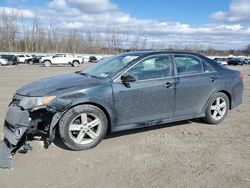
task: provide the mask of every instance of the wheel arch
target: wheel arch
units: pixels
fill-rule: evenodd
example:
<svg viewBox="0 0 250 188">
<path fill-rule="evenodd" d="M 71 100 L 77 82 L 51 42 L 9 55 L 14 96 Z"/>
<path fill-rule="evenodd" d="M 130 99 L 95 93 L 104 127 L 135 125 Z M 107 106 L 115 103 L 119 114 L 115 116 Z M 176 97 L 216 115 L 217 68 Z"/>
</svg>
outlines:
<svg viewBox="0 0 250 188">
<path fill-rule="evenodd" d="M 77 106 L 82 105 L 92 105 L 102 110 L 107 118 L 108 122 L 108 132 L 111 132 L 113 121 L 113 116 L 111 110 L 106 107 L 104 107 L 106 106 L 99 103 L 93 102 L 80 102 L 82 103 L 78 103 L 74 104 L 64 111 L 62 115 L 61 116 L 62 118 L 63 114 L 64 114 L 69 110 Z"/>
<path fill-rule="evenodd" d="M 43 59 L 43 64 L 45 61 L 49 61 L 51 63 L 53 62 L 49 59 L 45 59 L 44 61 Z"/>
<path fill-rule="evenodd" d="M 219 92 L 223 93 L 228 97 L 229 101 L 229 108 L 231 111 L 232 102 L 232 98 L 230 93 L 226 90 L 219 90 L 221 91 L 217 91 L 217 94 Z"/>
<path fill-rule="evenodd" d="M 207 106 L 209 103 L 212 97 L 217 93 L 222 93 L 226 95 L 228 97 L 229 101 L 229 110 L 231 110 L 232 102 L 232 100 L 230 92 L 229 92 L 226 90 L 219 90 L 212 93 L 212 94 L 208 99 L 205 105 L 206 106 L 204 106 L 202 111 L 204 112 L 206 110 Z"/>
<path fill-rule="evenodd" d="M 80 61 L 76 59 L 75 59 L 71 62 L 73 63 L 74 62 L 78 62 L 80 65 Z"/>
</svg>

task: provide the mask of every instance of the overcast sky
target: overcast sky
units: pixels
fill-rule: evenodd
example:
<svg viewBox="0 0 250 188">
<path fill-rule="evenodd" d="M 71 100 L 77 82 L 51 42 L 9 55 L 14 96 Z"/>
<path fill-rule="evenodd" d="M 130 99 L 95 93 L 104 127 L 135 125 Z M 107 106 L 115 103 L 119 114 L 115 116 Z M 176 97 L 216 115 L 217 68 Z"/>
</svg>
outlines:
<svg viewBox="0 0 250 188">
<path fill-rule="evenodd" d="M 42 28 L 46 28 L 50 23 L 54 23 L 58 24 L 60 29 L 74 30 L 78 31 L 105 32 L 112 28 L 117 30 L 122 33 L 139 34 L 146 37 L 148 42 L 160 41 L 167 45 L 180 45 L 187 46 L 195 43 L 205 48 L 210 47 L 221 49 L 238 49 L 243 48 L 250 43 L 250 0 L 208 0 L 204 1 L 200 0 L 143 0 L 47 0 L 43 1 L 31 0 L 0 0 L 0 13 L 4 10 L 9 13 L 14 9 L 22 13 L 27 21 L 36 15 L 39 19 Z"/>
</svg>

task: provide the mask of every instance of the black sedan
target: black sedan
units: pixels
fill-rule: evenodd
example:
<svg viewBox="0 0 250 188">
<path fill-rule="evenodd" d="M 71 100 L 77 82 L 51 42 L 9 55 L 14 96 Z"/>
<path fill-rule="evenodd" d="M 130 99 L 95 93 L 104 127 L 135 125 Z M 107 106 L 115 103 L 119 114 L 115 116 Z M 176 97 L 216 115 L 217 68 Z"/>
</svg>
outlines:
<svg viewBox="0 0 250 188">
<path fill-rule="evenodd" d="M 229 110 L 233 109 L 242 103 L 243 77 L 241 73 L 221 66 L 216 62 L 198 54 L 182 52 L 136 52 L 122 54 L 102 61 L 81 71 L 69 74 L 43 79 L 24 86 L 17 90 L 9 107 L 5 121 L 4 134 L 5 141 L 11 145 L 11 150 L 21 142 L 25 142 L 27 136 L 40 134 L 50 143 L 55 136 L 55 129 L 58 128 L 63 143 L 72 150 L 80 150 L 89 149 L 97 145 L 105 136 L 108 130 L 114 132 L 150 126 L 189 119 L 199 118 L 210 124 L 217 124 L 225 118 Z"/>
<path fill-rule="evenodd" d="M 228 61 L 228 65 L 239 65 L 243 66 L 245 63 L 245 61 L 241 59 L 237 58 L 229 58 Z"/>
<path fill-rule="evenodd" d="M 90 56 L 89 58 L 89 62 L 93 63 L 97 63 L 98 61 L 97 57 L 95 56 Z"/>
<path fill-rule="evenodd" d="M 35 56 L 31 58 L 26 60 L 26 64 L 27 63 L 31 65 L 35 64 L 40 63 L 40 59 L 43 57 L 44 57 L 46 56 L 39 55 L 37 56 Z"/>
</svg>

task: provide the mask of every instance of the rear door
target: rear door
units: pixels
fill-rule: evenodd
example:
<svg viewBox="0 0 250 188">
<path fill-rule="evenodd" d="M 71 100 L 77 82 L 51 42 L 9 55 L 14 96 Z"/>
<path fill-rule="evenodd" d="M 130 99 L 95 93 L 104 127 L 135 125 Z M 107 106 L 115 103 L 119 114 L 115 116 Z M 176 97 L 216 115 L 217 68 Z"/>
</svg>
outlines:
<svg viewBox="0 0 250 188">
<path fill-rule="evenodd" d="M 64 64 L 69 63 L 67 61 L 66 54 L 55 54 L 53 57 L 53 63 L 56 64 Z"/>
<path fill-rule="evenodd" d="M 68 64 L 68 58 L 66 54 L 61 54 L 61 63 L 64 64 Z"/>
<path fill-rule="evenodd" d="M 216 87 L 216 83 L 218 78 L 217 74 L 211 66 L 194 55 L 186 54 L 183 55 L 175 54 L 173 58 L 175 63 L 176 87 L 175 105 L 174 114 L 175 117 L 195 115 L 201 113 L 203 108 L 211 95 L 215 91 Z"/>
</svg>

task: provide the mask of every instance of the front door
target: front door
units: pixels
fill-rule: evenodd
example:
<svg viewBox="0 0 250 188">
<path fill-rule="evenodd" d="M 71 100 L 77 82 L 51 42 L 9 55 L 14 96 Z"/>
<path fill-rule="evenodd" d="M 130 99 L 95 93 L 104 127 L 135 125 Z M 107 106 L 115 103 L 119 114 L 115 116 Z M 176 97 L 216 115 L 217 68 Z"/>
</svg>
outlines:
<svg viewBox="0 0 250 188">
<path fill-rule="evenodd" d="M 114 104 L 116 115 L 116 125 L 118 126 L 130 124 L 137 124 L 141 126 L 145 122 L 165 119 L 173 117 L 174 104 L 175 88 L 174 80 L 173 75 L 173 69 L 171 56 L 163 55 L 156 56 L 152 56 L 145 59 L 136 64 L 127 70 L 126 73 L 135 76 L 136 80 L 137 81 L 129 83 L 126 87 L 119 79 L 113 83 Z"/>
</svg>

